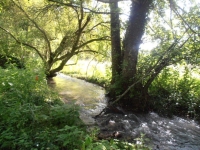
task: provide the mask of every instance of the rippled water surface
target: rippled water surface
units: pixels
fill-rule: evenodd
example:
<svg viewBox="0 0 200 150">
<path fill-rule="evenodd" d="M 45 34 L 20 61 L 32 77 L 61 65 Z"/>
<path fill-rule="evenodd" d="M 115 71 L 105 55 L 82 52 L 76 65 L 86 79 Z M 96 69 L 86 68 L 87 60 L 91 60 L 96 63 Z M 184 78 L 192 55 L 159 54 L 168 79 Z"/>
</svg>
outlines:
<svg viewBox="0 0 200 150">
<path fill-rule="evenodd" d="M 108 114 L 97 119 L 97 122 L 103 132 L 115 132 L 117 131 L 122 133 L 122 135 L 125 135 L 127 139 L 128 140 L 140 137 L 141 133 L 145 134 L 145 138 L 149 139 L 148 145 L 154 149 L 155 150 L 200 150 L 200 126 L 193 121 L 191 120 L 187 120 L 177 117 L 172 118 L 174 119 L 165 118 L 158 116 L 155 112 L 154 114 L 153 112 L 146 115 L 136 114 L 128 114 L 124 115 L 116 114 L 118 115 Z"/>
<path fill-rule="evenodd" d="M 138 137 L 143 133 L 145 134 L 145 137 L 149 139 L 148 144 L 155 150 L 200 150 L 200 126 L 192 120 L 183 119 L 178 117 L 174 117 L 173 119 L 165 118 L 159 116 L 155 113 L 150 113 L 146 115 L 136 114 L 128 114 L 128 113 L 124 115 L 120 114 L 107 114 L 97 118 L 96 122 L 92 117 L 98 114 L 106 105 L 106 100 L 104 96 L 105 91 L 101 87 L 88 83 L 84 81 L 66 76 L 62 74 L 58 74 L 58 76 L 54 78 L 50 85 L 56 90 L 57 90 L 66 102 L 74 102 L 82 107 L 80 113 L 81 117 L 86 124 L 90 125 L 96 123 L 100 128 L 102 132 L 111 132 L 109 133 L 120 132 L 122 137 L 128 140 Z"/>
</svg>

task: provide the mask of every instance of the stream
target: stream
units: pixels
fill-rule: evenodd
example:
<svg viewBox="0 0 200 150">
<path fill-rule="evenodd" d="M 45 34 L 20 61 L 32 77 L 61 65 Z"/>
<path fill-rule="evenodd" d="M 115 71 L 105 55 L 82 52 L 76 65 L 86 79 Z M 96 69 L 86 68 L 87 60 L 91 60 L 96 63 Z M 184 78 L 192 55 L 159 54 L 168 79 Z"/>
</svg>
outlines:
<svg viewBox="0 0 200 150">
<path fill-rule="evenodd" d="M 74 78 L 58 73 L 58 75 L 52 79 L 49 83 L 50 87 L 57 91 L 64 101 L 68 103 L 75 103 L 81 107 L 80 113 L 80 117 L 86 125 L 91 126 L 99 126 L 102 136 L 110 135 L 116 138 L 120 139 L 124 139 L 127 141 L 133 141 L 133 139 L 140 137 L 143 133 L 145 136 L 146 144 L 154 150 L 200 150 L 200 125 L 193 120 L 180 118 L 175 116 L 172 118 L 165 118 L 160 116 L 153 112 L 146 114 L 135 114 L 131 113 L 119 114 L 113 114 L 111 113 L 103 115 L 99 117 L 95 120 L 93 117 L 100 113 L 102 109 L 106 107 L 106 98 L 104 97 L 105 93 L 104 89 L 96 85 Z M 140 144 L 140 140 L 136 141 L 136 143 Z"/>
</svg>

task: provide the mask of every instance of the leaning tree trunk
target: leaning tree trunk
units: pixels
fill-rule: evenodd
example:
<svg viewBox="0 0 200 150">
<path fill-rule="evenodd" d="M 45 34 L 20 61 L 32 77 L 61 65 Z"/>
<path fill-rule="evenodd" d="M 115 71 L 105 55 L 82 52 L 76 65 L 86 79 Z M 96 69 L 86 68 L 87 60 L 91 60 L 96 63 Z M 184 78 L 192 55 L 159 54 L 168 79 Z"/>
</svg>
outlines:
<svg viewBox="0 0 200 150">
<path fill-rule="evenodd" d="M 138 52 L 142 37 L 144 33 L 145 27 L 147 20 L 147 16 L 150 9 L 151 3 L 152 5 L 153 0 L 141 0 L 139 1 L 132 1 L 131 11 L 129 20 L 128 25 L 123 43 L 124 56 L 123 57 L 122 71 L 121 82 L 122 90 L 124 91 L 131 85 L 138 80 L 137 73 Z M 140 82 L 134 86 L 126 95 L 120 103 L 123 108 L 130 109 L 133 111 L 137 112 L 146 111 L 147 95 L 148 95 L 147 90 L 143 89 L 141 82 Z"/>
</svg>

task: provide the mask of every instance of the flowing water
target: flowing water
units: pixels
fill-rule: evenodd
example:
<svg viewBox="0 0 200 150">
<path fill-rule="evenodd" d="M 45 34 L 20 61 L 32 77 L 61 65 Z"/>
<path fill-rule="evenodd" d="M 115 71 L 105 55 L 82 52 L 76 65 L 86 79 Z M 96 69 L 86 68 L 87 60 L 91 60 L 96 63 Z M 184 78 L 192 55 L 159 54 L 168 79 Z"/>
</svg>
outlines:
<svg viewBox="0 0 200 150">
<path fill-rule="evenodd" d="M 95 124 L 94 116 L 100 113 L 102 109 L 106 107 L 106 100 L 104 96 L 106 91 L 102 88 L 98 86 L 79 79 L 73 78 L 60 73 L 50 81 L 49 82 L 50 87 L 54 88 L 61 96 L 65 102 L 72 103 L 74 103 L 82 107 L 80 114 L 81 119 L 88 125 L 92 125 Z"/>
<path fill-rule="evenodd" d="M 88 125 L 98 125 L 102 133 L 109 134 L 113 134 L 118 133 L 120 134 L 119 138 L 122 138 L 130 141 L 135 138 L 140 137 L 141 133 L 145 134 L 145 136 L 148 140 L 146 143 L 154 150 L 200 150 L 200 127 L 195 121 L 181 118 L 177 117 L 173 117 L 172 119 L 160 117 L 160 116 L 153 112 L 145 115 L 143 114 L 132 114 L 128 113 L 123 115 L 124 114 L 106 114 L 94 120 L 93 117 L 98 114 L 106 105 L 106 99 L 104 96 L 105 90 L 100 87 L 90 83 L 61 74 L 57 74 L 59 75 L 52 80 L 54 81 L 50 81 L 50 85 L 56 90 L 57 90 L 66 102 L 73 102 L 81 106 L 81 119 Z M 139 139 L 136 143 L 140 143 Z"/>
</svg>

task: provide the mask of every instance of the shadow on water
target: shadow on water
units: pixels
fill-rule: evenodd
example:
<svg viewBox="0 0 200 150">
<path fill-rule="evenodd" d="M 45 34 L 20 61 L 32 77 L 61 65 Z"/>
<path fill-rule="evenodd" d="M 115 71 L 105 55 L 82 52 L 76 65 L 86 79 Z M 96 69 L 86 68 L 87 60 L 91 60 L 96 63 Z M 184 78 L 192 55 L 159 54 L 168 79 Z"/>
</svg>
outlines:
<svg viewBox="0 0 200 150">
<path fill-rule="evenodd" d="M 145 137 L 149 139 L 148 145 L 154 150 L 200 150 L 200 126 L 192 120 L 188 120 L 177 117 L 175 117 L 172 119 L 160 117 L 160 116 L 153 112 L 145 115 L 143 114 L 132 114 L 128 113 L 124 115 L 120 114 L 106 114 L 96 119 L 96 121 L 92 118 L 96 115 L 106 106 L 106 100 L 104 96 L 105 92 L 102 88 L 93 84 L 61 74 L 57 74 L 59 75 L 53 79 L 49 85 L 57 91 L 63 97 L 64 101 L 69 102 L 74 102 L 82 107 L 80 112 L 81 118 L 87 125 L 92 125 L 96 124 L 99 126 L 101 133 L 113 135 L 117 133 L 121 134 L 115 138 L 124 139 L 130 141 L 138 137 L 140 137 L 141 133 L 145 134 Z"/>
</svg>

